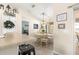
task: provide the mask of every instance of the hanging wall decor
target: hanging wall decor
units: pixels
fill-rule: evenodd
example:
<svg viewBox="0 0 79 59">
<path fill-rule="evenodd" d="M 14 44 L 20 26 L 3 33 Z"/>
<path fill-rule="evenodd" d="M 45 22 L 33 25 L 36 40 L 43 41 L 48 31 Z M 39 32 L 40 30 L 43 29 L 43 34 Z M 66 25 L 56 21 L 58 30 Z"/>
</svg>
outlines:
<svg viewBox="0 0 79 59">
<path fill-rule="evenodd" d="M 11 21 L 8 20 L 4 22 L 4 27 L 8 29 L 14 28 L 15 24 Z"/>
<path fill-rule="evenodd" d="M 58 29 L 65 29 L 65 24 L 64 23 L 62 24 L 58 24 Z"/>
<path fill-rule="evenodd" d="M 35 24 L 33 25 L 34 29 L 38 29 L 38 24 Z"/>
<path fill-rule="evenodd" d="M 17 9 L 12 7 L 12 5 L 6 5 L 6 6 L 2 4 L 0 4 L 0 9 L 1 9 L 5 12 L 2 14 L 15 17 L 16 15 L 16 13 L 18 13 Z"/>
<path fill-rule="evenodd" d="M 64 21 L 68 20 L 67 19 L 67 13 L 65 13 L 67 12 L 56 15 L 56 18 L 57 22 Z"/>
</svg>

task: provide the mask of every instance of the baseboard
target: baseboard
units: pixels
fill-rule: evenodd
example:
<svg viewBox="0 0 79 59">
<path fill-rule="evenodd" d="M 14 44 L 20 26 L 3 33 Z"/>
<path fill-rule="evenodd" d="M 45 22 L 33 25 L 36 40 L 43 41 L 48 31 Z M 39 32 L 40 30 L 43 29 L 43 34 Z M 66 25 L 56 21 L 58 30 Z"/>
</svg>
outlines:
<svg viewBox="0 0 79 59">
<path fill-rule="evenodd" d="M 58 55 L 62 55 L 62 54 L 56 51 L 53 51 L 54 54 Z"/>
</svg>

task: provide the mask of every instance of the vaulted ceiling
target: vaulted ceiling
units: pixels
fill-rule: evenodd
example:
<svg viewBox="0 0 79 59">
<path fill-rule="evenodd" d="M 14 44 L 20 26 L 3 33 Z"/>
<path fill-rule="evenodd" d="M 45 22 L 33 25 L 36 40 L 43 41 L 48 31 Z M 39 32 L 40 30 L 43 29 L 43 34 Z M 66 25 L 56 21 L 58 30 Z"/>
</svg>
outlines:
<svg viewBox="0 0 79 59">
<path fill-rule="evenodd" d="M 18 8 L 20 8 L 28 12 L 34 17 L 39 20 L 42 20 L 43 18 L 42 12 L 43 13 L 44 12 L 45 13 L 44 18 L 45 19 L 52 19 L 53 13 L 53 4 L 49 3 L 15 3 L 17 4 L 13 4 Z"/>
</svg>

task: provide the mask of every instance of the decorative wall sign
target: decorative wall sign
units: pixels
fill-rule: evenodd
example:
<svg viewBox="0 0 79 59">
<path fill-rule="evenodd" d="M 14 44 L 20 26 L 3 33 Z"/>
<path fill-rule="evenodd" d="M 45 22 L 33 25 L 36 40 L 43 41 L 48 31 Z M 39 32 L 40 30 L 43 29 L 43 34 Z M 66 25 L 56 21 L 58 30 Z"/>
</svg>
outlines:
<svg viewBox="0 0 79 59">
<path fill-rule="evenodd" d="M 57 22 L 64 21 L 68 20 L 67 19 L 67 13 L 61 13 L 63 14 L 58 14 L 56 17 Z"/>
<path fill-rule="evenodd" d="M 58 29 L 65 29 L 65 24 L 58 24 Z"/>
<path fill-rule="evenodd" d="M 33 27 L 34 29 L 38 29 L 38 24 L 34 24 Z"/>
<path fill-rule="evenodd" d="M 14 28 L 15 24 L 11 21 L 8 20 L 4 22 L 4 27 L 8 29 Z"/>
</svg>

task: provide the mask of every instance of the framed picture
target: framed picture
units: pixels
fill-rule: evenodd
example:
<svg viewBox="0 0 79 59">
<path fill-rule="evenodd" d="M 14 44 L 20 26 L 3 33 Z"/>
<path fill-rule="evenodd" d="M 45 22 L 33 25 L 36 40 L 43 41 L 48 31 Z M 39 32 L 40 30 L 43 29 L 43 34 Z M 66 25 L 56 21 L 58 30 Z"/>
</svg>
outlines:
<svg viewBox="0 0 79 59">
<path fill-rule="evenodd" d="M 65 29 L 65 24 L 58 24 L 58 29 Z"/>
<path fill-rule="evenodd" d="M 61 13 L 63 14 L 58 14 L 56 17 L 57 22 L 64 21 L 68 20 L 67 19 L 67 13 Z"/>
<path fill-rule="evenodd" d="M 34 24 L 33 27 L 34 29 L 38 29 L 38 24 Z"/>
</svg>

